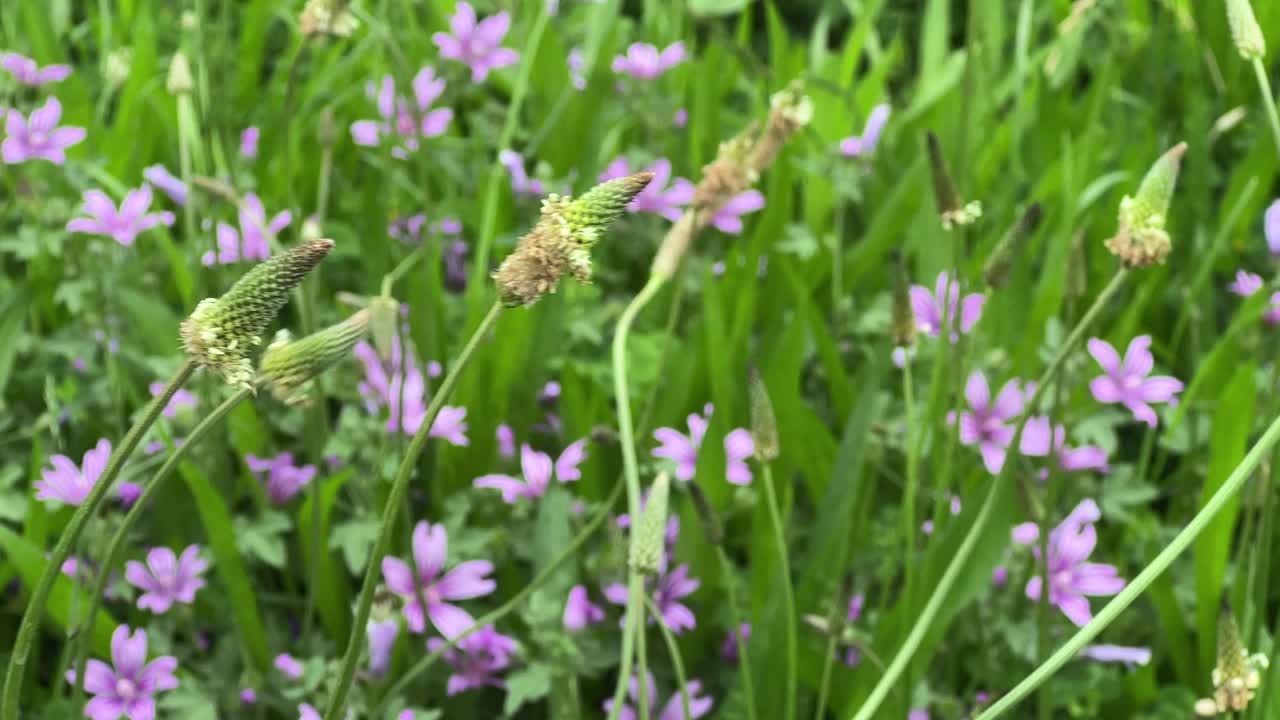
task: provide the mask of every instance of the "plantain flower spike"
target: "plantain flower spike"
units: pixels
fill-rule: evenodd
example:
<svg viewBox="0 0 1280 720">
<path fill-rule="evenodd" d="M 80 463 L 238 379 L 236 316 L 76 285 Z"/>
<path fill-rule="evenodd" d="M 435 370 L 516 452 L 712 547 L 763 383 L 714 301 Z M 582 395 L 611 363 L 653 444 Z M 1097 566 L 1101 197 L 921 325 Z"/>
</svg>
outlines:
<svg viewBox="0 0 1280 720">
<path fill-rule="evenodd" d="M 371 315 L 370 308 L 359 311 L 343 322 L 332 325 L 299 340 L 293 340 L 287 330 L 281 330 L 262 356 L 260 364 L 260 375 L 275 397 L 289 404 L 301 404 L 306 402 L 305 393 L 300 391 L 307 383 L 349 355 L 356 343 L 364 337 L 369 328 Z"/>
<path fill-rule="evenodd" d="M 1171 249 L 1171 240 L 1165 229 L 1166 219 L 1182 158 L 1188 146 L 1183 141 L 1170 149 L 1156 161 L 1143 180 L 1135 196 L 1125 196 L 1120 203 L 1117 234 L 1105 242 L 1107 249 L 1129 267 L 1147 266 L 1164 262 Z"/>
<path fill-rule="evenodd" d="M 749 399 L 752 440 L 756 459 L 763 464 L 778 458 L 780 450 L 776 418 L 768 393 L 768 390 L 758 370 L 752 367 L 749 379 Z"/>
<path fill-rule="evenodd" d="M 284 252 L 257 265 L 244 275 L 220 298 L 207 298 L 201 301 L 191 315 L 181 323 L 180 333 L 185 350 L 200 366 L 218 372 L 232 385 L 249 388 L 253 372 L 249 357 L 252 347 L 261 343 L 261 336 L 286 302 L 290 293 L 302 280 L 333 248 L 334 242 L 328 238 L 297 243 Z"/>
<path fill-rule="evenodd" d="M 166 89 L 172 95 L 177 96 L 191 93 L 193 89 L 193 79 L 189 63 L 183 52 L 179 51 L 174 54 L 171 61 L 166 82 Z"/>
<path fill-rule="evenodd" d="M 927 134 L 927 145 L 937 208 L 944 230 L 949 230 L 956 226 L 970 225 L 982 216 L 982 207 L 980 202 L 972 201 L 966 204 L 957 189 L 948 166 L 939 140 L 935 133 L 930 130 Z"/>
<path fill-rule="evenodd" d="M 642 574 L 652 574 L 658 572 L 665 549 L 665 538 L 670 481 L 668 474 L 664 472 L 658 475 L 651 487 L 647 501 L 633 530 L 634 534 L 631 541 L 629 562 L 632 567 Z"/>
<path fill-rule="evenodd" d="M 1212 673 L 1214 697 L 1199 700 L 1195 706 L 1197 714 L 1211 716 L 1221 713 L 1245 711 L 1260 685 L 1261 672 L 1268 664 L 1266 657 L 1260 654 L 1250 656 L 1243 644 L 1238 626 L 1230 609 L 1224 605 L 1218 624 L 1218 652 L 1217 663 Z"/>
<path fill-rule="evenodd" d="M 1032 236 L 1039 224 L 1041 216 L 1041 205 L 1033 202 L 1001 239 L 989 257 L 983 271 L 984 279 L 991 288 L 1002 288 L 1006 283 L 1010 271 L 1021 252 L 1026 240 Z"/>
<path fill-rule="evenodd" d="M 891 335 L 894 346 L 898 348 L 910 348 L 915 344 L 917 330 L 917 324 L 910 298 L 910 281 L 905 262 L 900 251 L 895 250 L 893 254 L 894 278 L 891 318 Z"/>
<path fill-rule="evenodd" d="M 1226 5 L 1228 21 L 1233 40 L 1240 55 L 1247 60 L 1262 59 L 1266 53 L 1266 42 L 1249 0 L 1227 0 Z"/>
<path fill-rule="evenodd" d="M 590 250 L 636 195 L 640 193 L 653 177 L 652 172 L 641 172 L 597 185 L 577 199 L 552 194 L 543 200 L 541 216 L 535 227 L 521 239 L 516 249 L 504 261 L 493 275 L 502 302 L 508 306 L 530 306 L 545 294 L 554 292 L 563 275 L 569 273 L 580 282 L 589 285 L 591 278 Z"/>
</svg>

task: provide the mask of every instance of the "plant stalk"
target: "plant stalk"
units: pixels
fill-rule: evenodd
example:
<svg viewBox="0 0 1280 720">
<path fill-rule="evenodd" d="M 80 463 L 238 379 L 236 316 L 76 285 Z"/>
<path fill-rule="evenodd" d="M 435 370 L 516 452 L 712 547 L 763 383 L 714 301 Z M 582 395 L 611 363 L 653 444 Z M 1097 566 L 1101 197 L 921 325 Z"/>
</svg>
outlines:
<svg viewBox="0 0 1280 720">
<path fill-rule="evenodd" d="M 396 527 L 400 507 L 403 503 L 417 461 L 425 447 L 429 432 L 441 408 L 455 387 L 462 372 L 468 364 L 481 340 L 494 325 L 503 308 L 501 302 L 495 302 L 479 324 L 446 375 L 437 392 L 433 395 L 422 424 L 410 443 L 394 480 L 383 511 L 380 534 L 366 565 L 364 578 L 351 631 L 336 685 L 324 718 L 330 720 L 342 717 L 363 645 L 361 641 L 366 628 L 380 572 L 379 564 L 387 552 Z"/>
<path fill-rule="evenodd" d="M 737 597 L 736 584 L 731 573 L 732 565 L 722 546 L 717 546 L 716 550 L 721 567 L 733 625 L 733 631 L 737 637 L 737 643 L 739 658 L 739 672 L 744 692 L 747 716 L 748 720 L 756 720 L 757 716 L 755 706 L 754 690 L 748 650 L 748 639 L 740 632 L 742 619 Z"/>
<path fill-rule="evenodd" d="M 1263 101 L 1273 140 L 1280 154 L 1280 118 L 1277 114 L 1276 101 L 1273 95 L 1266 68 L 1261 58 L 1255 58 L 1252 62 L 1260 92 L 1263 97 Z"/>
<path fill-rule="evenodd" d="M 658 609 L 650 598 L 646 597 L 645 601 L 649 611 L 655 619 L 668 650 L 674 669 L 678 686 L 678 692 L 681 698 L 683 717 L 691 720 L 694 717 L 690 709 L 690 702 L 687 678 L 682 658 L 674 636 Z"/>
<path fill-rule="evenodd" d="M 786 648 L 787 669 L 784 685 L 785 700 L 783 717 L 787 720 L 794 720 L 796 711 L 796 692 L 798 653 L 795 619 L 795 605 L 789 559 L 781 514 L 774 485 L 771 463 L 762 463 L 763 480 L 775 544 L 777 551 L 781 577 L 781 590 L 785 616 Z"/>
</svg>

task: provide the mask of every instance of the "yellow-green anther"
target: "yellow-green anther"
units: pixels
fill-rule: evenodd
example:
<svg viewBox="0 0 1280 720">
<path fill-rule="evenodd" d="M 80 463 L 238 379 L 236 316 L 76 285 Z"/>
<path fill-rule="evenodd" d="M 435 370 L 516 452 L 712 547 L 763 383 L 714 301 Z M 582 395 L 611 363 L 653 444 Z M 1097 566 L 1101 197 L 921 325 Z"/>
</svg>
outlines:
<svg viewBox="0 0 1280 720">
<path fill-rule="evenodd" d="M 281 330 L 264 353 L 260 363 L 260 374 L 277 399 L 291 403 L 299 402 L 305 399 L 299 391 L 310 381 L 349 355 L 357 342 L 363 338 L 369 326 L 371 312 L 367 309 L 359 311 L 343 322 L 332 325 L 301 339 L 293 340 L 287 330 Z"/>
<path fill-rule="evenodd" d="M 298 242 L 281 254 L 260 263 L 243 276 L 221 297 L 202 300 L 191 315 L 181 325 L 180 332 L 185 350 L 201 366 L 219 373 L 232 385 L 249 387 L 253 372 L 248 353 L 261 342 L 261 336 L 286 302 L 291 292 L 314 267 L 327 255 L 334 245 L 331 239 Z"/>
<path fill-rule="evenodd" d="M 994 288 L 1000 288 L 1005 285 L 1008 275 L 1026 242 L 1034 233 L 1039 224 L 1041 216 L 1041 205 L 1033 202 L 1001 239 L 988 259 L 983 271 L 987 284 Z"/>
<path fill-rule="evenodd" d="M 651 487 L 646 503 L 638 521 L 633 526 L 634 535 L 631 540 L 629 564 L 638 572 L 645 574 L 652 574 L 658 572 L 665 549 L 665 539 L 670 480 L 667 472 L 658 475 Z"/>
<path fill-rule="evenodd" d="M 756 459 L 761 462 L 770 462 L 778 457 L 780 450 L 776 419 L 766 386 L 757 370 L 752 367 L 749 379 L 749 398 L 752 442 Z"/>
<path fill-rule="evenodd" d="M 1262 59 L 1266 53 L 1266 47 L 1265 38 L 1252 8 L 1249 0 L 1227 0 L 1226 4 L 1228 20 L 1233 40 L 1241 56 L 1247 60 Z"/>
<path fill-rule="evenodd" d="M 564 274 L 569 273 L 584 284 L 591 281 L 590 250 L 631 201 L 639 194 L 653 177 L 651 172 L 642 172 L 600 184 L 577 199 L 552 194 L 543 200 L 541 216 L 535 227 L 521 239 L 515 250 L 504 261 L 493 275 L 502 302 L 508 306 L 530 306 L 547 293 L 554 292 Z"/>
<path fill-rule="evenodd" d="M 1171 249 L 1171 240 L 1165 228 L 1172 195 L 1177 181 L 1181 160 L 1187 149 L 1187 144 L 1183 142 L 1173 147 L 1158 159 L 1145 176 L 1135 196 L 1126 196 L 1121 200 L 1118 216 L 1118 227 L 1116 235 L 1106 241 L 1106 247 L 1127 266 L 1145 266 L 1164 262 Z"/>
</svg>

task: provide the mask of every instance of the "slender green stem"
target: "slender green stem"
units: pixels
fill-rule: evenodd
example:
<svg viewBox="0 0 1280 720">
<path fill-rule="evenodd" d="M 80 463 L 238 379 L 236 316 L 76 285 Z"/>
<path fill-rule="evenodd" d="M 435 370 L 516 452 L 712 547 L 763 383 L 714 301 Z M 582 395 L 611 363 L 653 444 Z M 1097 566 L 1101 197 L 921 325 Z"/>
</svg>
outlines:
<svg viewBox="0 0 1280 720">
<path fill-rule="evenodd" d="M 547 582 L 569 558 L 573 557 L 607 519 L 622 492 L 624 485 L 618 482 L 598 511 L 569 543 L 557 557 L 514 595 L 499 607 L 482 616 L 470 627 L 452 639 L 446 639 L 445 643 L 416 663 L 387 691 L 380 706 L 370 717 L 385 717 L 385 705 L 388 700 L 401 695 L 446 652 L 457 645 L 460 641 L 475 632 L 498 621 L 519 607 L 527 597 Z"/>
<path fill-rule="evenodd" d="M 642 601 L 640 608 L 639 620 L 636 626 L 636 651 L 638 670 L 638 692 L 639 720 L 651 720 L 651 709 L 649 703 L 649 694 L 650 690 L 648 686 L 649 674 L 647 664 L 645 625 L 646 620 L 645 615 L 646 611 Z"/>
<path fill-rule="evenodd" d="M 1266 68 L 1261 58 L 1254 58 L 1252 63 L 1263 100 L 1272 136 L 1278 152 L 1280 152 L 1280 118 L 1277 114 L 1276 101 L 1271 88 Z"/>
<path fill-rule="evenodd" d="M 17 634 L 5 681 L 0 719 L 18 720 L 18 702 L 28 657 L 54 582 L 60 573 L 60 569 L 90 518 L 94 515 L 111 490 L 117 476 L 143 436 L 155 421 L 174 394 L 191 376 L 198 366 L 189 359 L 184 361 L 163 389 L 151 402 L 112 453 L 104 470 L 84 501 L 77 507 L 68 525 L 59 538 L 40 578 L 34 588 L 23 615 Z"/>
<path fill-rule="evenodd" d="M 870 720 L 905 669 L 928 631 L 960 574 L 988 521 L 1001 487 L 1016 464 L 1009 460 L 990 484 L 987 494 L 973 523 L 939 581 L 925 607 L 896 655 L 866 701 L 853 717 L 853 720 Z M 1130 273 L 1123 266 L 1116 273 L 1069 335 L 1037 382 L 1035 390 L 1018 425 L 1010 446 L 1018 447 L 1028 418 L 1065 362 L 1067 356 L 1081 341 L 1091 325 L 1123 285 Z"/>
<path fill-rule="evenodd" d="M 843 242 L 845 209 L 843 200 L 837 200 L 834 215 L 833 239 L 831 248 L 832 256 L 831 276 L 832 310 L 833 336 L 838 337 L 843 325 L 843 269 L 844 261 Z"/>
<path fill-rule="evenodd" d="M 637 315 L 665 284 L 665 278 L 653 274 L 644 287 L 624 310 L 619 319 L 612 345 L 612 359 L 620 441 L 629 512 L 632 518 L 640 517 L 640 484 L 631 414 L 629 389 L 626 373 L 627 359 L 626 352 L 628 335 Z M 617 720 L 625 694 L 638 633 L 642 632 L 643 578 L 635 568 L 631 566 L 628 570 L 628 598 L 618 676 L 613 697 L 613 707 L 608 720 Z M 637 541 L 633 532 L 631 542 Z"/>
<path fill-rule="evenodd" d="M 254 393 L 249 389 L 239 389 L 200 421 L 186 438 L 163 463 L 126 514 L 108 544 L 90 596 L 89 613 L 86 626 L 78 642 L 79 648 L 75 656 L 76 677 L 84 677 L 84 669 L 89 647 L 89 639 L 93 636 L 96 618 L 109 576 L 132 529 L 138 520 L 148 509 L 152 498 L 158 493 L 177 466 L 234 407 Z M 78 707 L 83 684 L 77 682 L 74 705 Z"/>
<path fill-rule="evenodd" d="M 1041 558 L 1049 558 L 1049 537 L 1051 530 L 1051 514 L 1055 506 L 1053 498 L 1056 478 L 1050 462 L 1051 468 L 1045 491 L 1046 495 L 1044 506 L 1039 519 L 1039 546 Z M 1049 600 L 1050 593 L 1043 590 L 1037 603 L 1037 658 L 1042 661 L 1048 656 L 1050 623 Z M 1038 720 L 1049 720 L 1051 715 L 1052 699 L 1046 688 L 1038 697 Z M 1049 588 L 1049 562 L 1042 562 L 1039 569 L 1042 590 Z"/>
<path fill-rule="evenodd" d="M 1237 493 L 1260 464 L 1265 456 L 1280 439 L 1280 416 L 1277 416 L 1223 484 L 1193 518 L 1138 576 L 1134 579 L 1118 594 L 1085 626 L 1079 630 L 1056 652 L 1009 692 L 978 716 L 977 720 L 995 720 L 1043 683 L 1090 642 L 1138 598 L 1148 587 L 1196 538 Z"/>
<path fill-rule="evenodd" d="M 721 569 L 731 616 L 732 627 L 737 639 L 739 659 L 739 672 L 744 692 L 747 716 L 748 720 L 756 720 L 755 697 L 748 650 L 748 638 L 741 633 L 742 616 L 737 596 L 736 583 L 732 575 L 732 565 L 722 546 L 717 546 L 716 550 Z"/>
<path fill-rule="evenodd" d="M 775 488 L 771 463 L 762 463 L 763 481 L 781 575 L 781 589 L 785 618 L 786 650 L 787 670 L 784 683 L 785 703 L 784 720 L 794 720 L 796 711 L 796 691 L 798 655 L 795 602 L 792 584 L 789 559 L 782 518 Z"/>
<path fill-rule="evenodd" d="M 826 626 L 828 635 L 828 639 L 817 701 L 815 707 L 814 720 L 823 720 L 830 691 L 830 685 L 838 644 L 843 634 L 845 623 L 841 610 L 847 592 L 846 583 L 840 587 L 828 613 Z"/>
<path fill-rule="evenodd" d="M 356 668 L 363 647 L 362 643 L 380 573 L 379 565 L 386 554 L 396 528 L 399 510 L 404 501 L 417 461 L 425 447 L 431 428 L 441 408 L 450 395 L 482 339 L 494 325 L 504 306 L 496 301 L 464 346 L 456 361 L 452 364 L 437 392 L 433 395 L 422 424 L 412 440 L 401 463 L 389 493 L 383 510 L 380 533 L 366 565 L 363 583 L 337 683 L 325 715 L 325 720 L 336 720 L 343 715 Z"/>
<path fill-rule="evenodd" d="M 679 648 L 672 632 L 651 599 L 647 596 L 645 600 L 649 612 L 655 619 L 668 650 L 674 668 L 683 710 L 682 718 L 691 720 L 694 716 L 691 711 L 687 677 Z"/>
<path fill-rule="evenodd" d="M 905 408 L 905 430 L 904 443 L 907 449 L 906 466 L 906 487 L 903 505 L 903 519 L 906 548 L 904 567 L 908 568 L 912 566 L 916 548 L 916 499 L 919 485 L 918 476 L 918 453 L 914 439 L 916 432 L 914 425 L 914 392 L 911 362 L 904 362 L 902 377 Z M 910 596 L 910 587 L 914 574 L 907 572 L 908 596 Z"/>
</svg>

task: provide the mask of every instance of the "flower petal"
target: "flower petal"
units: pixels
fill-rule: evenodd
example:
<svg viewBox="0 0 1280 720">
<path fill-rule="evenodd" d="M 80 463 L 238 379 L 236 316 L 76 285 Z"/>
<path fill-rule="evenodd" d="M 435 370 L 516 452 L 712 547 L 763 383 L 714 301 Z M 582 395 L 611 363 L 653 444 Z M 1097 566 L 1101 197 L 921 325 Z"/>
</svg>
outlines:
<svg viewBox="0 0 1280 720">
<path fill-rule="evenodd" d="M 448 543 L 446 531 L 443 524 L 433 525 L 425 521 L 421 521 L 415 527 L 412 540 L 413 552 L 419 573 L 425 578 L 436 577 L 444 566 L 447 553 Z"/>
<path fill-rule="evenodd" d="M 435 586 L 441 597 L 450 600 L 461 600 L 484 596 L 493 592 L 496 587 L 496 581 L 485 577 L 494 571 L 493 563 L 485 560 L 475 560 L 461 563 L 441 578 Z"/>
<path fill-rule="evenodd" d="M 1121 370 L 1121 360 L 1115 348 L 1105 341 L 1098 338 L 1090 338 L 1087 343 L 1088 351 L 1108 375 L 1118 375 Z M 1115 401 L 1102 401 L 1106 403 Z"/>
</svg>

